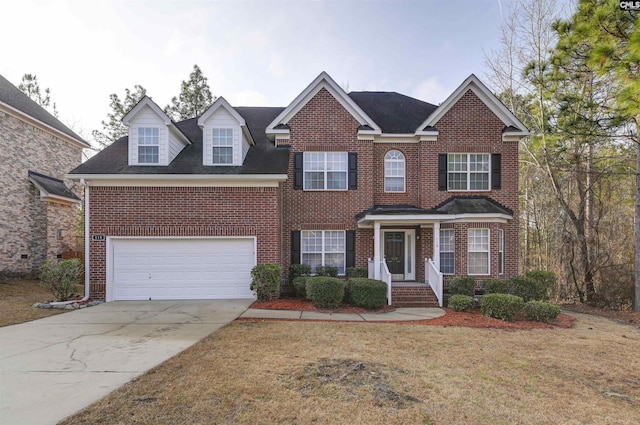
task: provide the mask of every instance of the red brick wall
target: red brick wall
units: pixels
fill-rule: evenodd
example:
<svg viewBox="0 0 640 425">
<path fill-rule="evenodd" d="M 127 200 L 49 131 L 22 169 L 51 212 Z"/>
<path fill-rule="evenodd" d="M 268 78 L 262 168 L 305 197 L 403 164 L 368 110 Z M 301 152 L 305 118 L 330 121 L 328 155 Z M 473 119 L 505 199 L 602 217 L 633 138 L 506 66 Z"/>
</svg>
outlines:
<svg viewBox="0 0 640 425">
<path fill-rule="evenodd" d="M 226 188 L 180 187 L 163 188 L 155 187 L 90 187 L 90 218 L 91 234 L 114 236 L 257 236 L 257 263 L 281 263 L 280 239 L 280 197 L 278 188 Z M 91 241 L 90 276 L 92 299 L 104 299 L 106 291 L 106 241 Z"/>
<path fill-rule="evenodd" d="M 373 143 L 369 141 L 357 141 L 358 123 L 327 90 L 321 89 L 289 122 L 291 151 L 289 169 L 289 178 L 283 185 L 283 228 L 282 239 L 284 251 L 283 260 L 284 269 L 288 270 L 291 258 L 290 251 L 291 231 L 316 229 L 333 230 L 356 230 L 356 266 L 367 267 L 367 257 L 372 256 L 372 231 L 367 229 L 357 229 L 355 215 L 373 206 Z M 345 191 L 306 191 L 293 189 L 293 152 L 323 151 L 358 152 L 358 189 Z"/>
</svg>

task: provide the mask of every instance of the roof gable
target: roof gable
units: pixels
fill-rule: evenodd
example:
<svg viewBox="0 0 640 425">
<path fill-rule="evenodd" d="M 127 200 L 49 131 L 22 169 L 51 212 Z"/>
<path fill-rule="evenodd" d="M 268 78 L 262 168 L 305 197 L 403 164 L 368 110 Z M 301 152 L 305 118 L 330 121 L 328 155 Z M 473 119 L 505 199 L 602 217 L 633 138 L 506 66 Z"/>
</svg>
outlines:
<svg viewBox="0 0 640 425">
<path fill-rule="evenodd" d="M 208 120 L 221 108 L 225 109 L 228 112 L 237 120 L 240 126 L 246 126 L 245 119 L 222 97 L 218 97 L 214 103 L 199 117 L 197 122 L 199 127 L 203 127 Z"/>
<path fill-rule="evenodd" d="M 72 141 L 84 147 L 90 147 L 90 144 L 85 141 L 46 110 L 31 99 L 24 93 L 1 75 L 0 76 L 0 106 L 4 105 L 8 108 L 30 118 L 41 125 L 49 131 L 53 130 L 59 137 L 61 132 L 67 141 Z"/>
<path fill-rule="evenodd" d="M 149 97 L 145 95 L 122 119 L 122 121 L 125 125 L 130 126 L 140 112 L 147 108 L 151 109 L 163 122 L 166 125 L 186 144 L 191 144 L 192 142 L 168 115 Z"/>
<path fill-rule="evenodd" d="M 433 130 L 426 127 L 434 127 L 441 118 L 470 90 L 504 123 L 506 127 L 513 127 L 517 129 L 520 136 L 524 136 L 528 134 L 527 128 L 486 86 L 472 73 L 429 117 L 416 129 L 415 134 L 420 135 Z"/>
<path fill-rule="evenodd" d="M 286 125 L 292 117 L 298 113 L 320 90 L 325 89 L 349 112 L 360 125 L 369 125 L 377 134 L 381 133 L 381 129 L 339 85 L 325 72 L 323 71 L 315 80 L 286 107 L 268 126 L 266 130 L 267 134 L 274 134 L 289 131 L 285 129 L 274 129 L 279 125 Z"/>
</svg>

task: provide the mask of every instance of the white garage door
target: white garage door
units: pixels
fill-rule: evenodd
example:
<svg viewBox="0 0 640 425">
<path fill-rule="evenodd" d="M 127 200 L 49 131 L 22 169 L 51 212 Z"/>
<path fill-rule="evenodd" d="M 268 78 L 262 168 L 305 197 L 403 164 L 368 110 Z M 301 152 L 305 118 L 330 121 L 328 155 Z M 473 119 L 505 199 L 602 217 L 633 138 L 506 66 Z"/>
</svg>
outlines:
<svg viewBox="0 0 640 425">
<path fill-rule="evenodd" d="M 255 263 L 254 238 L 228 239 L 172 239 L 149 238 L 145 239 L 112 239 L 112 270 L 110 286 L 107 290 L 107 300 L 225 299 L 251 298 L 255 296 L 250 289 L 251 276 L 250 272 Z"/>
</svg>

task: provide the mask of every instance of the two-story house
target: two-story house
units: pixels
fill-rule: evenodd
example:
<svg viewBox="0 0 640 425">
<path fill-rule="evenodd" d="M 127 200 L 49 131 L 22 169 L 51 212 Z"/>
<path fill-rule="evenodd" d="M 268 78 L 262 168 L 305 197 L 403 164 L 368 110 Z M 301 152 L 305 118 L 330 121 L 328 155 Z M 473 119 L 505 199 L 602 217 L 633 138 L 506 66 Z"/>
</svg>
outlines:
<svg viewBox="0 0 640 425">
<path fill-rule="evenodd" d="M 249 271 L 256 263 L 280 263 L 285 273 L 293 262 L 309 264 L 314 271 L 317 266 L 337 266 L 341 275 L 350 267 L 368 267 L 370 276 L 390 282 L 400 300 L 403 287 L 410 293 L 420 289 L 442 301 L 442 279 L 449 275 L 472 275 L 478 278 L 508 278 L 518 273 L 518 141 L 528 133 L 524 125 L 472 74 L 439 107 L 394 92 L 346 92 L 323 72 L 286 108 L 258 107 L 233 107 L 220 97 L 201 117 L 175 123 L 149 98 L 145 98 L 124 117 L 130 133 L 70 173 L 70 177 L 85 184 L 87 240 L 90 259 L 87 267 L 91 296 L 108 300 L 131 299 L 236 298 L 251 296 Z"/>
<path fill-rule="evenodd" d="M 55 261 L 68 251 L 76 248 L 76 219 L 81 201 L 72 187 L 72 181 L 64 181 L 65 173 L 82 162 L 82 149 L 91 147 L 88 143 L 35 102 L 5 78 L 0 75 L 0 277 L 37 275 L 42 264 L 47 260 Z"/>
</svg>

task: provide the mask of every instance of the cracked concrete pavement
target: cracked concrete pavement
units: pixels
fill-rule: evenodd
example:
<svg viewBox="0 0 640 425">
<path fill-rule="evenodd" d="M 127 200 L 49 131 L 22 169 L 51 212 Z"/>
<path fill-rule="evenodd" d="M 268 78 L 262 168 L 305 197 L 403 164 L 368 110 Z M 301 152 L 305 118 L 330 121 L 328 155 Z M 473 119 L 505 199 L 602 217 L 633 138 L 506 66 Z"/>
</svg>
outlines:
<svg viewBox="0 0 640 425">
<path fill-rule="evenodd" d="M 185 301 L 127 301 L 113 302 L 17 325 L 0 328 L 0 424 L 44 425 L 55 424 L 155 366 L 185 349 L 236 318 L 246 310 L 254 300 L 189 300 Z"/>
</svg>

